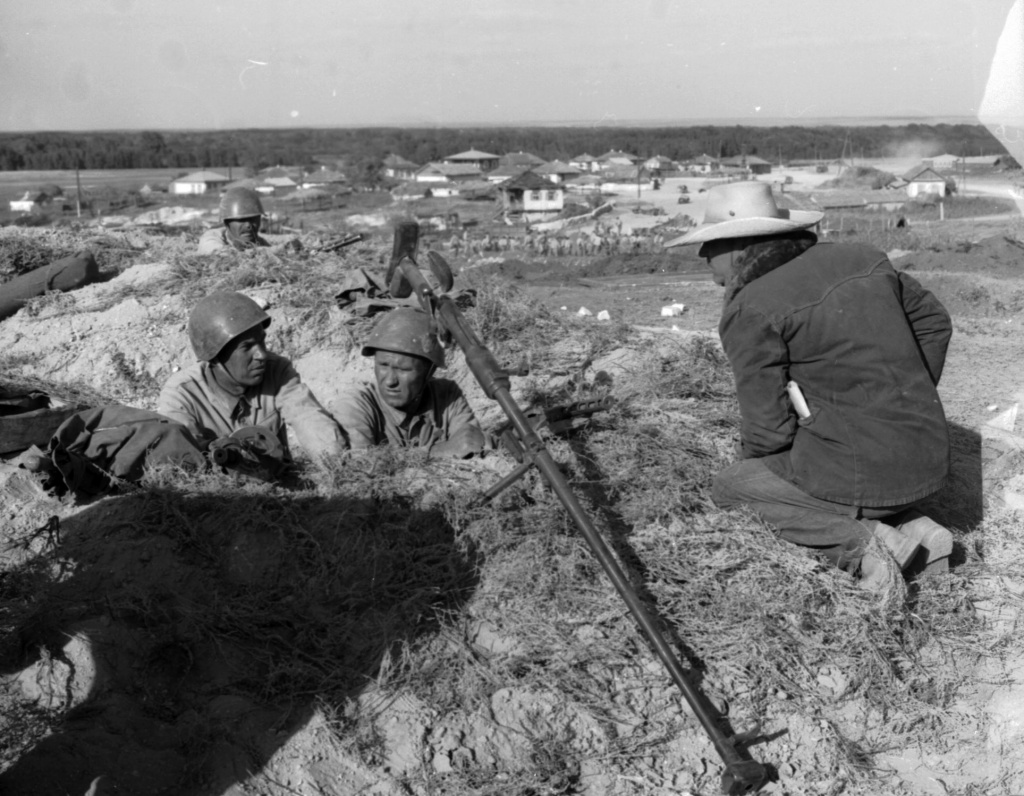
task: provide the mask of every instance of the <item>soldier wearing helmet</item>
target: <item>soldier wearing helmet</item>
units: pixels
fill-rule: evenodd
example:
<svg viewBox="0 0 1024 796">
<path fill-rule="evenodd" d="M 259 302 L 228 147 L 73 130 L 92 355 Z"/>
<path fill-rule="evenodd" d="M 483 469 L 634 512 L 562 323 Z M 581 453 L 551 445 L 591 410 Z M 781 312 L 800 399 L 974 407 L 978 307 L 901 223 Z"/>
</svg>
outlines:
<svg viewBox="0 0 1024 796">
<path fill-rule="evenodd" d="M 156 411 L 188 427 L 205 445 L 247 426 L 261 426 L 275 434 L 287 452 L 286 424 L 290 427 L 305 453 L 315 459 L 340 453 L 346 447 L 342 431 L 301 380 L 289 360 L 266 350 L 265 337 L 271 318 L 254 300 L 238 292 L 216 292 L 201 300 L 191 312 L 188 321 L 188 336 L 199 363 L 172 376 L 161 391 Z"/>
<path fill-rule="evenodd" d="M 374 357 L 374 382 L 351 388 L 331 404 L 333 414 L 347 431 L 352 449 L 388 444 L 404 447 L 428 447 L 431 455 L 464 458 L 483 451 L 485 438 L 470 407 L 457 384 L 447 379 L 433 378 L 434 369 L 445 367 L 444 353 L 427 313 L 411 308 L 398 308 L 390 311 L 373 328 L 362 349 L 362 355 Z"/>
<path fill-rule="evenodd" d="M 201 236 L 197 250 L 197 254 L 205 254 L 228 249 L 242 250 L 257 247 L 263 247 L 271 245 L 259 233 L 264 212 L 258 193 L 248 188 L 237 187 L 228 189 L 221 198 L 219 212 L 222 227 L 208 230 Z"/>
</svg>

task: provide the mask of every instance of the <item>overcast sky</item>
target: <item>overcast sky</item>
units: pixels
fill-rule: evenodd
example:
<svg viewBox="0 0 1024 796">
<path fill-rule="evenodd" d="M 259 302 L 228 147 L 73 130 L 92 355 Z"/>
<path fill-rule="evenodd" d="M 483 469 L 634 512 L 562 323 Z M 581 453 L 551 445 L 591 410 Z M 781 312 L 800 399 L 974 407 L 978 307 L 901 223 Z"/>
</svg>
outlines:
<svg viewBox="0 0 1024 796">
<path fill-rule="evenodd" d="M 702 120 L 800 122 L 832 117 L 953 119 L 977 114 L 994 48 L 1013 0 L 487 0 L 5 0 L 0 1 L 0 131 L 390 125 L 440 125 L 569 123 L 622 125 L 637 122 L 698 123 Z"/>
</svg>

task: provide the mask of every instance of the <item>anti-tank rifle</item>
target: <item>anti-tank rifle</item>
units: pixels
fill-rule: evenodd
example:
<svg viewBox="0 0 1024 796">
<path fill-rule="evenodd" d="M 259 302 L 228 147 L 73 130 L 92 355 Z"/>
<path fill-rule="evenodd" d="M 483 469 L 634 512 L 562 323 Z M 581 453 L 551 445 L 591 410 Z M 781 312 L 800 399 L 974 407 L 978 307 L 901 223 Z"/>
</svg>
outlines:
<svg viewBox="0 0 1024 796">
<path fill-rule="evenodd" d="M 536 467 L 568 512 L 654 650 L 700 722 L 723 762 L 722 792 L 726 794 L 745 794 L 757 791 L 767 779 L 766 769 L 758 762 L 741 756 L 731 740 L 717 724 L 707 699 L 689 680 L 681 664 L 578 500 L 531 421 L 510 395 L 510 378 L 467 322 L 453 299 L 445 295 L 453 287 L 454 281 L 450 268 L 442 256 L 434 251 L 427 252 L 428 266 L 443 292 L 437 295 L 415 261 L 420 228 L 413 222 L 405 222 L 396 227 L 393 248 L 386 280 L 393 298 L 405 298 L 415 293 L 425 311 L 431 314 L 439 332 L 447 333 L 463 352 L 467 365 L 488 398 L 497 402 L 504 412 L 522 450 L 522 460 L 517 468 L 487 492 L 490 497 L 512 483 L 532 467 Z"/>
</svg>

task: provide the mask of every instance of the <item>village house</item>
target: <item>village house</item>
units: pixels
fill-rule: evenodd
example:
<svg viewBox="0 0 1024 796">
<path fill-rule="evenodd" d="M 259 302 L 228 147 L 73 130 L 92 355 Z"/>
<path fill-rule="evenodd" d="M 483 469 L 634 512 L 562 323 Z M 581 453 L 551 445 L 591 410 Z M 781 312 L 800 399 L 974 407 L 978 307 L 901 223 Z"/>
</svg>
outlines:
<svg viewBox="0 0 1024 796">
<path fill-rule="evenodd" d="M 432 162 L 425 165 L 415 172 L 414 181 L 434 183 L 470 181 L 483 179 L 483 175 L 479 167 L 474 164 L 456 164 Z"/>
<path fill-rule="evenodd" d="M 570 159 L 569 164 L 577 168 L 582 172 L 588 173 L 592 173 L 599 170 L 599 165 L 596 157 L 585 153 Z"/>
<path fill-rule="evenodd" d="M 600 194 L 603 179 L 601 176 L 594 174 L 584 174 L 566 181 L 562 184 L 568 192 L 580 194 Z"/>
<path fill-rule="evenodd" d="M 530 166 L 522 165 L 503 164 L 499 166 L 485 175 L 487 180 L 493 184 L 499 184 L 508 180 L 519 176 L 525 172 L 533 170 Z"/>
<path fill-rule="evenodd" d="M 565 182 L 567 180 L 580 175 L 581 171 L 577 168 L 569 164 L 555 160 L 532 169 L 533 172 L 542 176 L 556 184 Z"/>
<path fill-rule="evenodd" d="M 923 159 L 921 165 L 929 166 L 937 170 L 942 170 L 947 171 L 955 169 L 961 166 L 963 162 L 962 157 L 947 153 L 929 158 Z"/>
<path fill-rule="evenodd" d="M 420 166 L 396 154 L 389 154 L 383 161 L 384 172 L 387 177 L 400 180 L 413 180 L 415 173 L 419 170 Z"/>
<path fill-rule="evenodd" d="M 654 156 L 643 162 L 643 167 L 650 172 L 656 177 L 661 177 L 670 172 L 674 172 L 676 168 L 675 162 L 668 158 L 663 156 Z"/>
<path fill-rule="evenodd" d="M 915 198 L 924 194 L 930 194 L 940 197 L 946 196 L 947 186 L 946 178 L 939 174 L 930 166 L 920 164 L 904 174 L 902 178 L 906 183 L 906 192 L 908 197 Z"/>
<path fill-rule="evenodd" d="M 714 171 L 718 171 L 721 165 L 720 160 L 712 157 L 706 154 L 702 154 L 687 162 L 686 166 L 689 171 L 704 174 L 710 173 Z"/>
<path fill-rule="evenodd" d="M 297 166 L 287 167 L 278 165 L 260 170 L 258 176 L 262 179 L 287 177 L 292 179 L 297 182 L 301 177 L 303 172 L 302 168 Z"/>
<path fill-rule="evenodd" d="M 734 157 L 724 158 L 719 162 L 722 168 L 729 169 L 733 169 L 745 171 L 751 174 L 771 174 L 771 163 L 754 155 L 739 155 Z"/>
<path fill-rule="evenodd" d="M 336 189 L 347 184 L 347 180 L 344 174 L 336 170 L 323 167 L 301 178 L 301 184 L 303 188 L 331 188 Z"/>
<path fill-rule="evenodd" d="M 40 192 L 26 191 L 24 195 L 19 199 L 9 201 L 10 210 L 13 212 L 30 213 L 40 208 L 45 203 L 51 199 L 47 194 Z"/>
<path fill-rule="evenodd" d="M 564 208 L 564 188 L 531 171 L 527 171 L 517 177 L 498 186 L 502 199 L 503 209 L 509 213 L 520 213 L 526 216 L 545 216 L 549 214 L 556 214 Z"/>
<path fill-rule="evenodd" d="M 443 158 L 442 162 L 447 164 L 460 165 L 464 166 L 469 165 L 476 166 L 479 171 L 485 173 L 490 171 L 498 167 L 500 158 L 496 155 L 473 149 L 467 151 Z"/>
<path fill-rule="evenodd" d="M 614 192 L 628 189 L 647 188 L 651 187 L 651 175 L 640 166 L 630 166 L 616 165 L 604 169 L 601 174 L 602 182 L 601 187 L 603 191 Z"/>
<path fill-rule="evenodd" d="M 298 184 L 292 178 L 285 176 L 279 177 L 268 177 L 264 179 L 261 184 L 257 186 L 256 190 L 261 193 L 273 196 L 284 196 L 293 192 L 298 188 Z"/>
<path fill-rule="evenodd" d="M 606 171 L 612 168 L 622 166 L 632 166 L 639 162 L 640 158 L 632 154 L 617 150 L 610 150 L 597 158 L 598 167 L 600 171 Z"/>
<path fill-rule="evenodd" d="M 413 201 L 425 198 L 430 188 L 430 183 L 421 183 L 414 181 L 400 183 L 390 190 L 391 196 L 397 201 Z"/>
<path fill-rule="evenodd" d="M 506 154 L 500 157 L 498 168 L 507 167 L 522 167 L 519 173 L 525 170 L 530 170 L 545 163 L 543 159 L 530 153 L 520 151 Z"/>
<path fill-rule="evenodd" d="M 169 188 L 169 193 L 177 195 L 200 195 L 210 192 L 219 190 L 232 181 L 222 174 L 210 171 L 197 171 L 171 181 Z"/>
</svg>

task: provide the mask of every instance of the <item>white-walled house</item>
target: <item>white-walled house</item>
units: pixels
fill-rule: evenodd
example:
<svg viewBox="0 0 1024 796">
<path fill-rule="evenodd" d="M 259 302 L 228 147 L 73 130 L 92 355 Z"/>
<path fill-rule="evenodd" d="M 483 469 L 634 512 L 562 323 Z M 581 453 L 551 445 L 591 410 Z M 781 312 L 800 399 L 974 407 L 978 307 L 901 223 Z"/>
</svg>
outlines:
<svg viewBox="0 0 1024 796">
<path fill-rule="evenodd" d="M 925 194 L 933 194 L 940 197 L 945 197 L 947 186 L 946 179 L 931 167 L 922 164 L 912 169 L 902 176 L 906 183 L 907 196 L 913 198 Z"/>
<path fill-rule="evenodd" d="M 199 171 L 177 178 L 170 183 L 169 192 L 176 195 L 199 195 L 219 190 L 232 181 L 222 174 L 210 171 Z"/>
<path fill-rule="evenodd" d="M 10 211 L 15 212 L 29 213 L 39 208 L 40 206 L 48 197 L 44 194 L 37 192 L 26 191 L 26 193 L 19 199 L 9 201 Z"/>
<path fill-rule="evenodd" d="M 580 176 L 581 172 L 579 169 L 569 164 L 555 160 L 532 169 L 533 172 L 542 176 L 554 183 L 562 183 L 569 179 Z"/>
<path fill-rule="evenodd" d="M 582 172 L 591 173 L 595 172 L 599 170 L 599 164 L 597 158 L 587 153 L 583 154 L 570 159 L 569 165 L 576 167 Z"/>
<path fill-rule="evenodd" d="M 389 154 L 383 161 L 385 175 L 393 179 L 408 180 L 412 180 L 420 166 L 396 154 Z"/>
<path fill-rule="evenodd" d="M 498 186 L 504 209 L 508 212 L 530 215 L 556 214 L 564 209 L 564 188 L 533 172 L 529 171 Z"/>
<path fill-rule="evenodd" d="M 478 166 L 471 164 L 455 164 L 431 162 L 423 166 L 415 173 L 414 178 L 416 182 L 447 182 L 474 181 L 483 179 L 483 174 Z"/>
<path fill-rule="evenodd" d="M 442 159 L 444 163 L 456 165 L 472 165 L 477 167 L 479 171 L 485 173 L 493 169 L 498 167 L 500 158 L 498 155 L 472 149 L 467 151 L 448 156 Z"/>
</svg>

